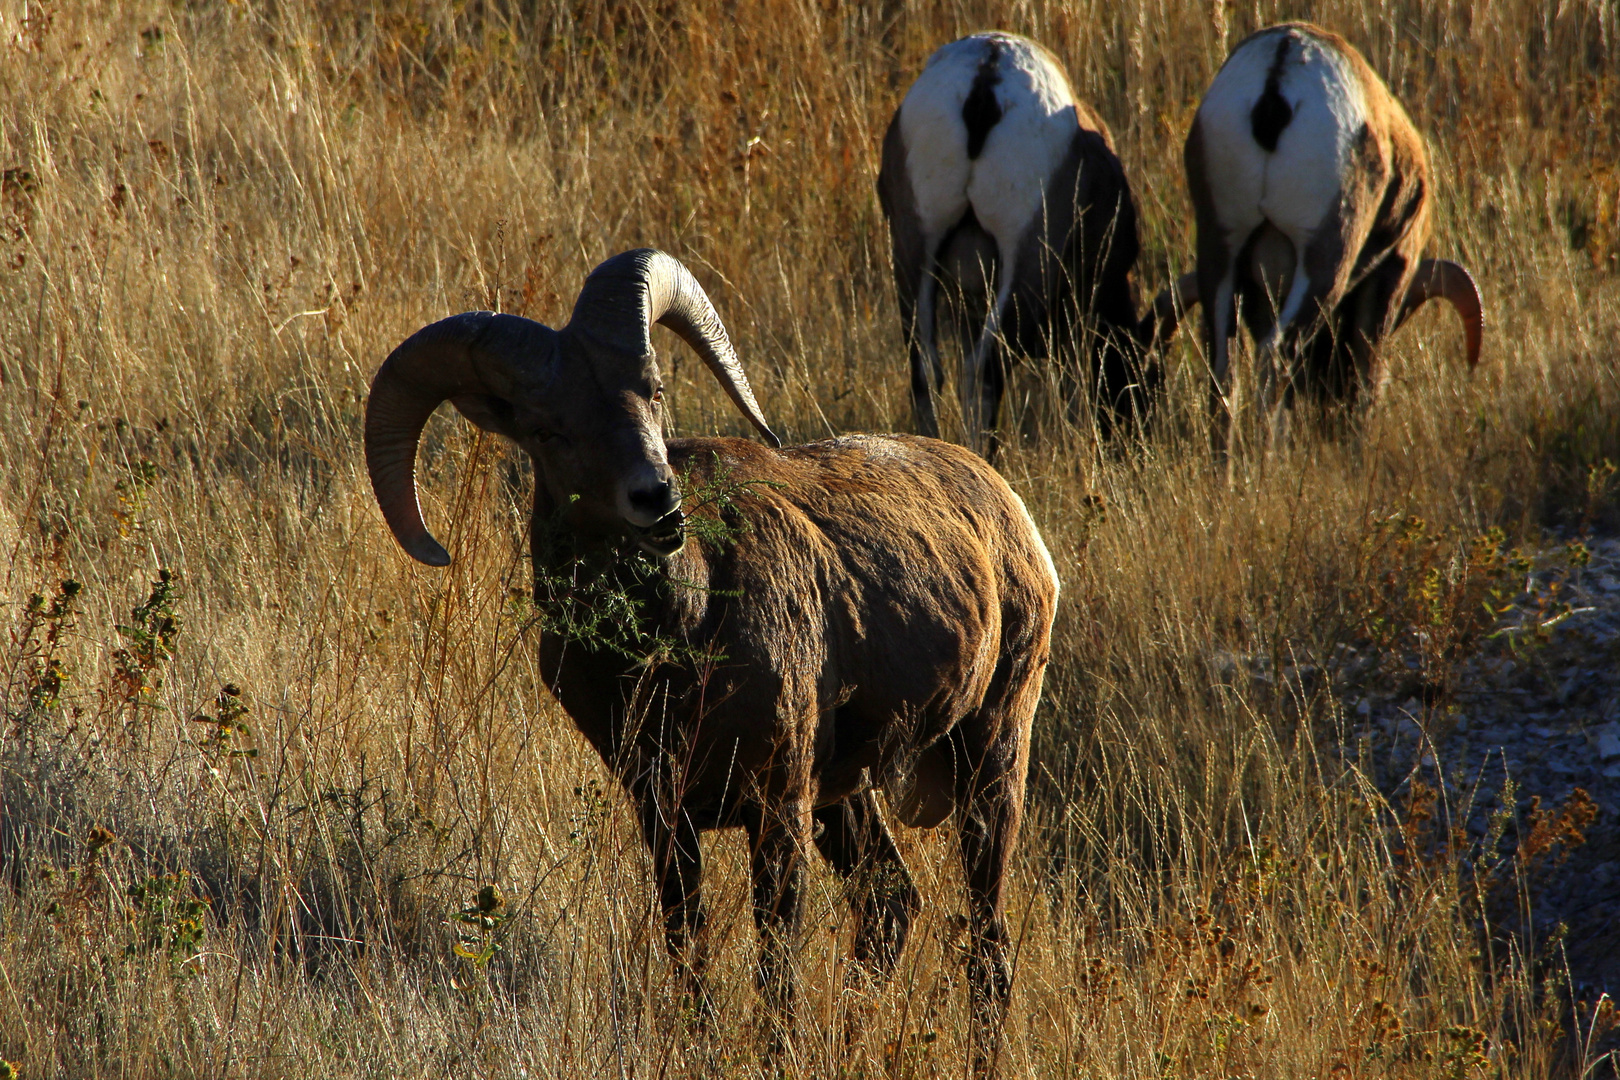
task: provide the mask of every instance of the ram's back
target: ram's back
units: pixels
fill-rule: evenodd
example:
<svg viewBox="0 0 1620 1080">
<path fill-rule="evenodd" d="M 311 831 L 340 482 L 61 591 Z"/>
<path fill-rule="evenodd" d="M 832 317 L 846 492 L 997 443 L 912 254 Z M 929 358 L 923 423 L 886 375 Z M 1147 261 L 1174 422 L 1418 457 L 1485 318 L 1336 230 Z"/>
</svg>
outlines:
<svg viewBox="0 0 1620 1080">
<path fill-rule="evenodd" d="M 929 744 L 981 703 L 999 664 L 1010 655 L 1044 662 L 1058 588 L 1052 561 L 1021 500 L 983 459 L 959 446 L 914 436 L 852 436 L 779 450 L 731 438 L 672 441 L 670 461 L 694 483 L 732 490 L 736 523 L 729 549 L 708 552 L 709 605 L 705 621 L 735 665 L 740 681 L 729 689 L 745 723 L 761 723 L 767 694 L 782 703 L 814 702 L 809 715 L 777 717 L 780 723 L 807 726 L 821 764 L 874 751 L 860 745 L 867 731 L 894 740 L 896 717 L 909 727 L 903 740 L 912 747 Z"/>
</svg>

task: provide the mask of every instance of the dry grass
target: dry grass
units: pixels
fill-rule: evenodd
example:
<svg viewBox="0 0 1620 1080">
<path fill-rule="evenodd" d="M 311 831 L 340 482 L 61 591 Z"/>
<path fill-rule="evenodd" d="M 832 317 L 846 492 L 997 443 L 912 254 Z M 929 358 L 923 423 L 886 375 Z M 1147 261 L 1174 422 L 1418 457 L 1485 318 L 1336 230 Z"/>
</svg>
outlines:
<svg viewBox="0 0 1620 1080">
<path fill-rule="evenodd" d="M 691 265 L 728 322 L 773 425 L 792 438 L 910 426 L 883 225 L 873 195 L 877 142 L 903 87 L 937 43 L 992 25 L 1033 34 L 1052 47 L 1113 127 L 1145 215 L 1144 288 L 1189 265 L 1192 232 L 1178 162 L 1185 125 L 1227 47 L 1259 23 L 1306 14 L 1349 35 L 1406 101 L 1435 151 L 1440 249 L 1475 268 L 1490 318 L 1484 364 L 1469 381 L 1449 314 L 1428 312 L 1394 340 L 1396 383 L 1350 438 L 1305 438 L 1266 467 L 1217 484 L 1206 460 L 1192 345 L 1179 346 L 1170 405 L 1144 444 L 1110 455 L 1037 408 L 1004 467 L 1046 531 L 1066 586 L 1056 653 L 1039 721 L 1032 821 L 1013 893 L 1018 973 L 1004 1074 L 1071 1076 L 1542 1076 L 1587 1065 L 1579 1033 L 1533 942 L 1487 953 L 1461 861 L 1415 858 L 1409 838 L 1427 819 L 1325 754 L 1343 720 L 1325 689 L 1234 679 L 1226 654 L 1329 663 L 1400 564 L 1385 518 L 1419 512 L 1451 552 L 1493 524 L 1520 538 L 1611 520 L 1603 459 L 1620 459 L 1619 15 L 1609 0 L 1197 5 L 1180 0 L 848 5 L 829 0 L 487 3 L 47 4 L 0 1 L 0 548 L 5 727 L 0 755 L 0 1054 L 28 1076 L 704 1075 L 757 1069 L 740 838 L 712 840 L 722 1023 L 695 1047 L 670 989 L 637 832 L 608 776 L 542 689 L 510 589 L 524 586 L 526 466 L 447 416 L 428 431 L 425 494 L 457 560 L 445 573 L 412 566 L 386 536 L 360 465 L 359 423 L 368 377 L 395 342 L 441 314 L 490 305 L 559 323 L 589 267 L 629 245 L 663 246 Z M 953 864 L 943 839 L 915 832 L 903 840 L 929 905 L 893 986 L 876 1000 L 847 1068 L 866 1075 L 961 1075 L 966 1048 Z M 843 905 L 820 877 L 804 932 L 802 1074 L 834 1076 Z M 697 365 L 669 349 L 678 430 L 740 432 L 743 426 Z M 506 893 L 505 922 L 484 931 L 455 917 L 492 880 Z M 161 567 L 178 571 L 178 596 L 136 615 Z"/>
</svg>

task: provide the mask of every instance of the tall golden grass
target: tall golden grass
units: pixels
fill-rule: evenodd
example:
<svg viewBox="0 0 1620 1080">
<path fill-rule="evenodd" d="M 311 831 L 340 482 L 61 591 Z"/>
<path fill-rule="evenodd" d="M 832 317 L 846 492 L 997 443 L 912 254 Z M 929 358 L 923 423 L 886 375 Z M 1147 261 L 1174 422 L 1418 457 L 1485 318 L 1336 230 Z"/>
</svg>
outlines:
<svg viewBox="0 0 1620 1080">
<path fill-rule="evenodd" d="M 1179 149 L 1197 100 L 1230 46 L 1259 24 L 1305 16 L 1347 34 L 1404 100 L 1434 151 L 1439 251 L 1473 267 L 1487 299 L 1486 359 L 1469 379 L 1449 313 L 1425 313 L 1392 341 L 1393 385 L 1347 436 L 1304 436 L 1265 465 L 1218 483 L 1208 463 L 1195 343 L 1175 347 L 1169 399 L 1149 435 L 1121 451 L 1052 419 L 1039 372 L 1022 373 L 1012 401 L 1028 432 L 1002 463 L 1047 535 L 1066 587 L 1032 773 L 1033 810 L 1012 895 L 1018 970 L 1004 1076 L 1576 1076 L 1592 1061 L 1586 1033 L 1536 942 L 1483 929 L 1462 861 L 1414 854 L 1426 810 L 1380 791 L 1336 747 L 1347 730 L 1331 679 L 1281 678 L 1363 636 L 1370 600 L 1403 572 L 1387 519 L 1419 513 L 1451 553 L 1492 525 L 1533 546 L 1547 529 L 1613 523 L 1605 459 L 1620 460 L 1620 50 L 1612 1 L 1022 2 L 658 2 L 0 3 L 0 545 L 5 711 L 0 758 L 0 1055 L 27 1076 L 704 1075 L 758 1070 L 741 838 L 709 841 L 721 1022 L 706 1036 L 690 1026 L 670 985 L 638 833 L 609 777 L 542 688 L 516 591 L 525 588 L 526 464 L 449 416 L 431 424 L 423 464 L 428 512 L 457 559 L 446 572 L 413 566 L 385 534 L 361 466 L 359 424 L 369 377 L 392 346 L 428 320 L 478 306 L 563 322 L 587 269 L 619 249 L 656 244 L 692 266 L 730 327 L 771 423 L 792 439 L 910 426 L 904 363 L 873 180 L 882 127 L 929 51 L 964 32 L 1000 27 L 1040 38 L 1111 125 L 1144 216 L 1143 290 L 1190 266 L 1192 235 Z M 799 953 L 804 1001 L 794 1074 L 961 1075 L 967 1045 L 954 866 L 946 840 L 914 832 L 903 843 L 928 905 L 892 986 L 868 1002 L 840 992 L 847 918 L 832 880 L 818 875 Z M 666 355 L 678 433 L 741 432 L 743 422 L 671 338 Z M 507 902 L 481 925 L 473 894 L 493 881 Z M 1229 657 L 1269 658 L 1278 681 L 1249 680 Z M 847 1052 L 831 1033 L 851 1008 L 865 1019 Z"/>
</svg>

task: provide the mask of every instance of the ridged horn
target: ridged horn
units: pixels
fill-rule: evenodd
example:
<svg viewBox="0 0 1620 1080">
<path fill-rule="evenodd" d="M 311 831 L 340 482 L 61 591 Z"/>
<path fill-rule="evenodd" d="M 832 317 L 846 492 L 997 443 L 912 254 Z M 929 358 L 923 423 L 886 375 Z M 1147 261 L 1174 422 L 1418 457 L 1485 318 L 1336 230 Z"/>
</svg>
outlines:
<svg viewBox="0 0 1620 1080">
<path fill-rule="evenodd" d="M 604 262 L 588 276 L 573 311 L 567 330 L 585 334 L 615 348 L 641 357 L 651 351 L 650 327 L 657 322 L 672 330 L 697 352 L 739 410 L 773 448 L 781 446 L 780 440 L 766 424 L 742 367 L 722 323 L 700 285 L 678 260 L 660 251 L 646 248 L 627 251 Z"/>
<path fill-rule="evenodd" d="M 1448 260 L 1425 259 L 1420 263 L 1406 294 L 1396 326 L 1404 323 L 1409 316 L 1430 299 L 1443 298 L 1453 306 L 1464 323 L 1467 363 L 1471 369 L 1478 364 L 1483 339 L 1483 306 L 1478 286 L 1468 270 L 1456 263 Z"/>
<path fill-rule="evenodd" d="M 442 402 L 466 395 L 491 395 L 510 400 L 519 381 L 516 368 L 526 357 L 548 358 L 554 350 L 555 332 L 540 324 L 520 317 L 482 312 L 468 312 L 441 320 L 418 331 L 389 354 L 374 379 L 367 404 L 364 433 L 367 466 L 376 499 L 396 540 L 414 559 L 431 566 L 446 566 L 451 558 L 425 527 L 418 500 L 415 478 L 415 461 L 423 425 Z"/>
<path fill-rule="evenodd" d="M 1169 341 L 1174 335 L 1184 314 L 1198 303 L 1198 282 L 1196 272 L 1188 272 L 1180 277 L 1173 286 L 1165 289 L 1160 292 L 1138 326 L 1137 339 L 1143 347 L 1152 348 Z"/>
</svg>

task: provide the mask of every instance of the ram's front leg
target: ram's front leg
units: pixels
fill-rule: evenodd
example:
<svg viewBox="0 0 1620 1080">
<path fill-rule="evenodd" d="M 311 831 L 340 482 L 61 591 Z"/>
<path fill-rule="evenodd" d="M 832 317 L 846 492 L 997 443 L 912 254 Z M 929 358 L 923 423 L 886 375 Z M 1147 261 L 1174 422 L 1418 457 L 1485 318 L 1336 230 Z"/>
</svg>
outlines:
<svg viewBox="0 0 1620 1080">
<path fill-rule="evenodd" d="M 766 1010 L 768 1029 L 766 1053 L 767 1061 L 778 1062 L 789 1048 L 794 992 L 793 952 L 799 921 L 802 866 L 811 831 L 808 801 L 795 799 L 751 809 L 744 814 L 752 852 L 751 865 L 754 916 L 761 949 L 755 978 Z"/>
<path fill-rule="evenodd" d="M 690 997 L 700 1023 L 707 1025 L 713 1016 L 705 979 L 707 955 L 704 912 L 701 894 L 701 855 L 697 830 L 677 802 L 645 795 L 641 804 L 641 826 L 652 857 L 654 876 L 665 921 L 666 945 L 684 992 Z"/>
</svg>

